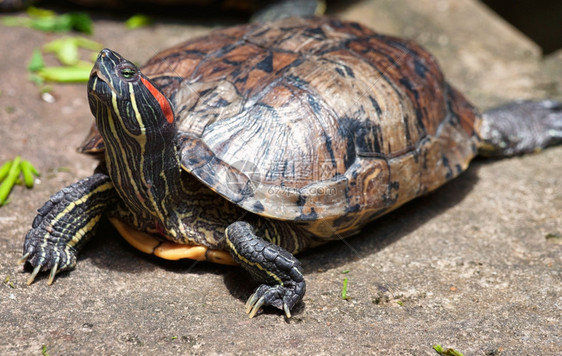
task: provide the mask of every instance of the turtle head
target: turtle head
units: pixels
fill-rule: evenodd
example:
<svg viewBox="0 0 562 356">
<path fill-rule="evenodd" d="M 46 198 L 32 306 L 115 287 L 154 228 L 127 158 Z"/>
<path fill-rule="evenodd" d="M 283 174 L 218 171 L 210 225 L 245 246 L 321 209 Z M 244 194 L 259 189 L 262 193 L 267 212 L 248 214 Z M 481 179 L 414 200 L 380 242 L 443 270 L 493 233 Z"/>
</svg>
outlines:
<svg viewBox="0 0 562 356">
<path fill-rule="evenodd" d="M 114 137 L 121 137 L 121 130 L 134 137 L 139 137 L 142 141 L 145 134 L 155 133 L 161 135 L 167 132 L 175 135 L 174 115 L 172 105 L 166 96 L 131 62 L 127 60 L 117 53 L 108 49 L 103 49 L 99 54 L 90 75 L 88 86 L 88 94 L 91 112 L 96 118 L 97 125 L 105 141 Z"/>
<path fill-rule="evenodd" d="M 88 95 L 91 111 L 96 119 L 96 125 L 103 139 L 105 148 L 105 163 L 116 190 L 130 210 L 141 216 L 148 213 L 160 217 L 165 209 L 166 201 L 175 189 L 179 189 L 181 168 L 176 143 L 177 129 L 174 122 L 173 110 L 170 102 L 164 94 L 132 63 L 113 51 L 104 48 L 99 54 L 95 65 L 92 69 L 88 85 Z"/>
</svg>

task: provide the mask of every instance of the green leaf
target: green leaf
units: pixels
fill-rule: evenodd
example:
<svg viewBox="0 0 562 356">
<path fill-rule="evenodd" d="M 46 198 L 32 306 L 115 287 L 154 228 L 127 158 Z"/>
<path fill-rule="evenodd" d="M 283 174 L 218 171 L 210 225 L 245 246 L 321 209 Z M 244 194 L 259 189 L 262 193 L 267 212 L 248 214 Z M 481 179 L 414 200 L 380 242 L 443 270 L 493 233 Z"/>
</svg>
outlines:
<svg viewBox="0 0 562 356">
<path fill-rule="evenodd" d="M 341 293 L 341 297 L 343 300 L 347 300 L 348 298 L 347 292 L 348 290 L 348 278 L 344 278 L 343 283 L 342 291 Z"/>
<path fill-rule="evenodd" d="M 50 42 L 43 47 L 46 52 L 56 53 L 55 54 L 61 63 L 68 66 L 76 65 L 78 63 L 79 59 L 78 47 L 75 40 L 70 37 L 66 37 Z"/>
<path fill-rule="evenodd" d="M 91 50 L 97 52 L 101 51 L 103 49 L 103 45 L 100 43 L 89 39 L 84 37 L 73 37 L 75 41 L 77 46 L 86 49 Z"/>
<path fill-rule="evenodd" d="M 51 81 L 67 83 L 75 82 L 88 82 L 91 70 L 91 66 L 69 66 L 67 67 L 46 67 L 42 69 L 38 72 L 39 76 L 47 81 Z"/>
<path fill-rule="evenodd" d="M 88 14 L 80 12 L 57 15 L 53 11 L 31 8 L 27 11 L 30 17 L 19 17 L 9 16 L 2 19 L 2 25 L 15 27 L 13 26 L 27 27 L 46 32 L 67 32 L 74 30 L 88 34 L 92 34 L 93 30 L 91 17 Z"/>
<path fill-rule="evenodd" d="M 30 61 L 28 65 L 28 70 L 31 72 L 36 72 L 41 69 L 45 67 L 45 65 L 41 51 L 39 49 L 35 48 L 33 51 Z"/>
<path fill-rule="evenodd" d="M 4 283 L 8 285 L 10 288 L 15 289 L 16 287 L 12 281 L 11 280 L 9 275 L 7 275 L 4 281 Z"/>
<path fill-rule="evenodd" d="M 151 17 L 146 15 L 140 14 L 135 14 L 127 20 L 125 22 L 125 27 L 129 29 L 134 29 L 147 26 L 151 24 L 152 24 L 153 21 Z"/>
<path fill-rule="evenodd" d="M 34 7 L 35 6 L 30 6 L 26 9 L 26 13 L 31 17 L 55 17 L 56 15 L 55 11 Z"/>
<path fill-rule="evenodd" d="M 84 33 L 89 34 L 93 34 L 93 28 L 92 21 L 90 17 L 87 13 L 79 12 L 75 13 L 70 13 L 69 15 L 71 19 L 72 29 Z"/>
<path fill-rule="evenodd" d="M 80 63 L 79 52 L 79 47 L 98 52 L 103 48 L 103 45 L 95 41 L 87 39 L 83 37 L 63 37 L 47 43 L 43 46 L 43 50 L 48 53 L 54 53 L 62 64 L 69 66 L 74 66 Z M 94 64 L 86 64 L 90 66 Z"/>
<path fill-rule="evenodd" d="M 30 81 L 39 86 L 40 86 L 44 84 L 44 79 L 40 77 L 37 73 L 30 73 L 29 78 Z"/>
<path fill-rule="evenodd" d="M 21 169 L 25 185 L 28 188 L 32 188 L 34 184 L 34 178 L 35 176 L 39 176 L 39 172 L 36 169 L 30 162 L 26 160 L 22 160 L 21 165 Z"/>
<path fill-rule="evenodd" d="M 64 45 L 64 42 L 66 42 L 72 39 L 72 37 L 63 37 L 50 41 L 43 45 L 43 50 L 48 53 L 56 53 L 61 50 L 61 49 Z"/>
<path fill-rule="evenodd" d="M 46 345 L 42 345 L 42 350 L 41 352 L 43 356 L 49 356 L 48 352 L 47 351 L 47 347 Z"/>
<path fill-rule="evenodd" d="M 12 162 L 8 173 L 5 179 L 0 185 L 0 206 L 4 206 L 7 202 L 7 198 L 11 191 L 13 187 L 16 183 L 20 174 L 21 168 L 20 161 L 21 163 L 21 157 L 17 156 Z"/>
<path fill-rule="evenodd" d="M 442 346 L 438 344 L 434 345 L 433 344 L 433 349 L 438 353 L 443 356 L 462 356 L 464 355 L 460 352 L 451 348 L 449 348 L 445 350 L 443 350 Z"/>
<path fill-rule="evenodd" d="M 0 168 L 0 181 L 1 183 L 8 174 L 10 170 L 11 164 L 12 166 L 12 161 L 6 161 Z"/>
<path fill-rule="evenodd" d="M 51 17 L 41 17 L 32 19 L 28 26 L 34 29 L 46 32 L 67 32 L 72 30 L 72 20 L 70 16 L 64 13 L 63 15 Z"/>
</svg>

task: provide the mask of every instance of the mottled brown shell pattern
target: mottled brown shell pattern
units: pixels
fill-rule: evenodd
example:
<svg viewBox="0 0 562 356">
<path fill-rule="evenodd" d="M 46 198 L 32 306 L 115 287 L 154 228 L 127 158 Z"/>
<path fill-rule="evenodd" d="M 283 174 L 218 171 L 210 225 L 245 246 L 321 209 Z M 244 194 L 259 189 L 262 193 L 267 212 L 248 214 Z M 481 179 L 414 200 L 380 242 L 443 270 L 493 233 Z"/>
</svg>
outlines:
<svg viewBox="0 0 562 356">
<path fill-rule="evenodd" d="M 142 69 L 174 103 L 182 145 L 182 161 L 184 168 L 223 196 L 251 212 L 276 219 L 302 222 L 315 235 L 326 238 L 353 234 L 368 222 L 414 198 L 437 188 L 463 171 L 477 151 L 480 116 L 461 94 L 446 83 L 436 61 L 429 53 L 413 42 L 379 34 L 359 24 L 327 18 L 299 19 L 294 18 L 271 23 L 246 25 L 220 30 L 169 49 L 152 58 Z"/>
</svg>

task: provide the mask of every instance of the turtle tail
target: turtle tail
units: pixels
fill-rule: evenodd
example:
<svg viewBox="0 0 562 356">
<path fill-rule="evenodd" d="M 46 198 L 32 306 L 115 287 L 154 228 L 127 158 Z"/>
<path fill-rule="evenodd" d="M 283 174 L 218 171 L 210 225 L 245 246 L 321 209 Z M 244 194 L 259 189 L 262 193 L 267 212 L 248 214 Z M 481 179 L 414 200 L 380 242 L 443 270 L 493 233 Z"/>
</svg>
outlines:
<svg viewBox="0 0 562 356">
<path fill-rule="evenodd" d="M 481 134 L 482 141 L 478 151 L 480 155 L 490 157 L 506 157 L 539 151 L 545 147 L 562 143 L 562 103 L 554 100 L 534 101 L 527 100 L 523 101 L 516 101 L 497 108 L 484 112 Z"/>
</svg>

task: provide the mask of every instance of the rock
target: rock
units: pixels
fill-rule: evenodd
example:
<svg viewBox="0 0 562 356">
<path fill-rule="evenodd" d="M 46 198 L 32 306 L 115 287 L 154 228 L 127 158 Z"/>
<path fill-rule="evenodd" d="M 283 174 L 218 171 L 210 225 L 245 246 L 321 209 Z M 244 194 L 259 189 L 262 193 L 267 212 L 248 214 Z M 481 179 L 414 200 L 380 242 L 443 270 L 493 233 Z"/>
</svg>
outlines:
<svg viewBox="0 0 562 356">
<path fill-rule="evenodd" d="M 308 283 L 308 293 L 290 321 L 271 309 L 249 321 L 242 306 L 254 287 L 241 269 L 187 261 L 171 263 L 146 256 L 129 247 L 108 225 L 85 248 L 74 271 L 61 274 L 50 288 L 42 274 L 32 286 L 24 285 L 29 273 L 14 263 L 21 255 L 23 238 L 39 206 L 57 189 L 93 172 L 94 161 L 75 152 L 91 122 L 84 85 L 54 85 L 55 105 L 41 101 L 38 89 L 27 81 L 26 67 L 33 48 L 41 46 L 54 36 L 27 29 L 2 27 L 0 42 L 5 50 L 0 51 L 0 129 L 2 161 L 21 154 L 37 165 L 42 174 L 41 183 L 32 190 L 14 189 L 11 203 L 0 209 L 0 280 L 9 277 L 15 288 L 4 282 L 0 287 L 0 354 L 38 354 L 44 349 L 49 354 L 246 354 L 433 354 L 434 343 L 453 348 L 467 355 L 503 351 L 507 354 L 558 354 L 560 347 L 561 246 L 547 241 L 546 235 L 562 234 L 562 147 L 549 149 L 539 154 L 497 161 L 477 160 L 467 172 L 434 193 L 410 203 L 368 226 L 360 235 L 300 255 Z M 377 30 L 415 39 L 435 53 L 449 79 L 480 107 L 487 108 L 512 99 L 549 96 L 561 99 L 562 58 L 558 52 L 543 60 L 538 47 L 475 0 L 373 0 L 353 3 L 337 15 L 362 22 Z M 211 29 L 189 22 L 158 22 L 152 27 L 126 32 L 119 19 L 95 19 L 95 39 L 138 62 L 175 43 Z M 342 279 L 348 278 L 348 300 L 341 300 Z"/>
</svg>

